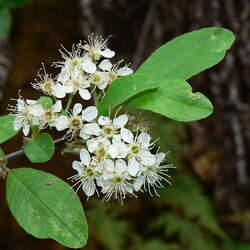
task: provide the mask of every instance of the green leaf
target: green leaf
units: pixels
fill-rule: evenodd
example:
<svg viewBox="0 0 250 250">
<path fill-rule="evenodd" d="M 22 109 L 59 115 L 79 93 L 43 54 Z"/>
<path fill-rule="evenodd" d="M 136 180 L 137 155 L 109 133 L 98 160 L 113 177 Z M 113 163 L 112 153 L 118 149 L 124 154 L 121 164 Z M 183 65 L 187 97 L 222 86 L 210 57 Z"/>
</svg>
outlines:
<svg viewBox="0 0 250 250">
<path fill-rule="evenodd" d="M 24 150 L 25 154 L 29 159 L 32 162 L 38 163 L 45 162 L 51 159 L 54 153 L 55 144 L 54 146 L 53 138 L 47 133 L 43 133 L 34 138 L 30 141 L 24 145 Z"/>
<path fill-rule="evenodd" d="M 35 237 L 43 239 L 47 238 L 51 238 L 68 247 L 73 248 L 78 248 L 83 247 L 86 243 L 88 233 L 87 230 L 87 224 L 82 206 L 79 199 L 72 188 L 66 183 L 52 174 L 30 168 L 20 168 L 11 171 L 8 176 L 6 187 L 6 196 L 9 207 L 13 215 L 24 230 Z"/>
<path fill-rule="evenodd" d="M 22 6 L 27 4 L 31 2 L 31 0 L 3 0 L 3 4 L 8 8 L 17 8 L 22 7 Z"/>
<path fill-rule="evenodd" d="M 13 125 L 14 119 L 15 121 L 15 116 L 13 115 L 7 115 L 5 116 L 1 116 L 0 119 L 0 143 L 2 143 L 6 141 L 14 136 L 19 132 L 17 131 L 15 131 Z"/>
<path fill-rule="evenodd" d="M 158 86 L 158 84 L 144 76 L 137 74 L 133 74 L 116 79 L 108 89 L 104 97 L 100 102 L 98 106 L 99 114 L 104 115 L 108 115 L 112 110 L 113 109 L 133 97 L 144 93 L 146 92 L 155 90 Z"/>
<path fill-rule="evenodd" d="M 193 94 L 192 88 L 186 81 L 178 79 L 174 80 L 165 80 L 160 82 L 160 87 L 154 91 L 134 98 L 127 102 L 126 105 L 141 109 L 150 110 L 154 112 L 159 113 L 172 119 L 179 121 L 191 121 L 201 119 L 206 117 L 212 113 L 213 107 L 210 101 L 202 94 L 198 92 Z"/>
<path fill-rule="evenodd" d="M 42 105 L 45 109 L 47 109 L 51 108 L 53 104 L 53 100 L 49 97 L 45 96 L 40 97 L 37 101 L 37 103 Z"/>
<path fill-rule="evenodd" d="M 12 22 L 12 17 L 10 12 L 7 8 L 1 7 L 0 8 L 0 38 L 4 38 L 9 36 L 11 28 Z"/>
<path fill-rule="evenodd" d="M 215 65 L 223 59 L 228 48 L 230 48 L 235 38 L 232 32 L 226 29 L 213 27 L 210 27 L 187 33 L 174 39 L 157 49 L 140 67 L 136 72 L 149 77 L 155 80 L 180 79 L 187 79 L 200 72 Z"/>
</svg>

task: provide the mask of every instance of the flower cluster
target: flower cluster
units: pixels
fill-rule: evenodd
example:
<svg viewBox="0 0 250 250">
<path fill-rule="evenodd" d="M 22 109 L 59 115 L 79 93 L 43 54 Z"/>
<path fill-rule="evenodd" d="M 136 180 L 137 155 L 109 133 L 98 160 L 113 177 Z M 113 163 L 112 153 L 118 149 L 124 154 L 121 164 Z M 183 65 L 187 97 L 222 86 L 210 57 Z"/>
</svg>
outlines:
<svg viewBox="0 0 250 250">
<path fill-rule="evenodd" d="M 49 97 L 51 105 L 44 105 L 42 101 L 24 100 L 20 95 L 15 106 L 10 106 L 10 110 L 15 114 L 14 129 L 18 130 L 22 129 L 25 136 L 29 134 L 31 128 L 36 127 L 39 131 L 48 127 L 54 128 L 58 131 L 65 131 L 68 140 L 81 140 L 83 144 L 80 153 L 80 161 L 74 161 L 72 166 L 78 173 L 71 177 L 78 186 L 77 191 L 81 186 L 88 198 L 95 193 L 104 195 L 104 199 L 108 200 L 112 197 L 122 200 L 128 195 L 133 195 L 140 190 L 147 191 L 152 195 L 152 190 L 157 194 L 156 187 L 162 187 L 164 182 L 169 183 L 167 171 L 174 166 L 162 164 L 166 155 L 157 151 L 149 134 L 141 130 L 135 134 L 124 126 L 129 124 L 127 115 L 123 114 L 113 119 L 109 117 L 99 116 L 96 106 L 88 106 L 84 108 L 82 103 L 72 104 L 73 97 L 78 93 L 83 101 L 90 100 L 93 92 L 95 97 L 101 98 L 106 88 L 118 77 L 134 73 L 127 65 L 120 67 L 121 61 L 113 65 L 110 60 L 116 53 L 107 47 L 107 41 L 98 35 L 92 34 L 86 43 L 73 45 L 71 53 L 64 48 L 60 51 L 64 60 L 52 64 L 61 70 L 55 78 L 46 73 L 44 65 L 38 75 L 39 78 L 32 83 L 33 87 Z M 97 105 L 98 98 L 95 102 Z"/>
<path fill-rule="evenodd" d="M 57 102 L 51 107 L 46 109 L 40 104 L 33 100 L 25 100 L 20 96 L 17 100 L 17 105 L 10 108 L 11 111 L 17 115 L 14 124 L 14 129 L 18 130 L 22 127 L 24 135 L 27 136 L 31 126 L 37 126 L 41 129 L 48 127 L 55 127 L 58 131 L 67 130 L 67 135 L 70 134 L 72 138 L 76 133 L 81 133 L 86 123 L 90 122 L 96 118 L 98 112 L 96 106 L 90 106 L 83 110 L 80 103 L 75 104 L 71 112 L 68 112 L 73 96 L 78 93 L 83 100 L 87 100 L 91 99 L 91 93 L 97 88 L 103 91 L 114 80 L 120 76 L 125 76 L 134 72 L 127 66 L 119 68 L 120 62 L 113 65 L 109 59 L 115 56 L 115 52 L 107 48 L 107 41 L 97 34 L 92 34 L 84 45 L 80 43 L 72 46 L 72 51 L 70 52 L 64 49 L 60 51 L 64 60 L 53 64 L 61 69 L 59 74 L 54 78 L 46 72 L 44 64 L 42 68 L 42 75 L 39 71 L 38 78 L 31 85 L 36 89 L 43 92 L 45 95 L 50 96 Z M 62 106 L 62 98 L 66 98 L 69 93 L 69 99 L 65 109 Z"/>
<path fill-rule="evenodd" d="M 157 195 L 156 187 L 163 187 L 162 181 L 170 184 L 169 180 L 168 169 L 174 167 L 170 165 L 161 165 L 165 158 L 165 154 L 158 152 L 153 155 L 152 150 L 155 146 L 151 139 L 150 135 L 144 132 L 140 132 L 135 135 L 128 129 L 124 127 L 128 121 L 128 116 L 124 114 L 112 120 L 108 117 L 100 116 L 96 123 L 90 123 L 85 126 L 82 132 L 81 136 L 87 140 L 87 149 L 81 149 L 80 156 L 81 161 L 73 161 L 73 168 L 79 173 L 71 177 L 75 180 L 79 190 L 81 186 L 88 198 L 95 193 L 99 194 L 98 188 L 104 196 L 104 200 L 108 200 L 113 197 L 122 201 L 127 195 L 135 195 L 138 190 L 147 191 L 152 195 L 152 189 Z"/>
</svg>

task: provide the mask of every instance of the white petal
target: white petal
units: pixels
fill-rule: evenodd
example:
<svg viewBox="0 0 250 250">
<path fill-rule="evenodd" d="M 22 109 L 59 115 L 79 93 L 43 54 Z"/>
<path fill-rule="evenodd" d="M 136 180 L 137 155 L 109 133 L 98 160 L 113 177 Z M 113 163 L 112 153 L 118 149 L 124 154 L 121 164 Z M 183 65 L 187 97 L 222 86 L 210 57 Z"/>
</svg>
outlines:
<svg viewBox="0 0 250 250">
<path fill-rule="evenodd" d="M 86 73 L 93 74 L 96 70 L 96 66 L 93 62 L 89 60 L 85 60 L 85 61 L 82 65 L 83 68 Z"/>
<path fill-rule="evenodd" d="M 114 162 L 110 159 L 105 159 L 103 163 L 104 168 L 109 172 L 112 172 L 115 168 Z"/>
<path fill-rule="evenodd" d="M 101 130 L 98 124 L 96 123 L 90 123 L 86 124 L 83 128 L 83 130 L 85 134 L 94 135 L 99 135 L 101 131 Z"/>
<path fill-rule="evenodd" d="M 22 112 L 26 104 L 25 103 L 20 97 L 17 101 L 17 106 L 19 114 L 21 112 Z"/>
<path fill-rule="evenodd" d="M 124 141 L 128 143 L 133 143 L 134 138 L 133 133 L 129 130 L 125 128 L 121 128 L 121 136 Z"/>
<path fill-rule="evenodd" d="M 83 139 L 86 140 L 90 138 L 90 135 L 85 133 L 83 129 L 83 127 L 80 131 L 80 132 L 79 136 Z"/>
<path fill-rule="evenodd" d="M 28 135 L 30 130 L 30 126 L 28 124 L 24 124 L 23 129 L 23 133 L 26 137 Z"/>
<path fill-rule="evenodd" d="M 23 118 L 19 116 L 16 116 L 16 117 L 13 123 L 13 127 L 15 131 L 17 131 L 22 127 L 23 123 Z"/>
<path fill-rule="evenodd" d="M 133 186 L 135 191 L 139 191 L 139 190 L 143 184 L 143 180 L 144 180 L 143 176 L 138 176 L 140 177 L 136 178 L 135 183 L 134 181 Z"/>
<path fill-rule="evenodd" d="M 159 153 L 157 153 L 155 157 L 156 159 L 155 160 L 157 165 L 161 165 L 159 164 L 165 159 L 166 155 L 165 153 L 161 152 Z"/>
<path fill-rule="evenodd" d="M 126 157 L 128 153 L 128 149 L 126 145 L 123 143 L 118 143 L 116 144 L 112 144 L 109 149 L 108 152 L 112 158 L 124 158 Z"/>
<path fill-rule="evenodd" d="M 83 183 L 82 188 L 85 193 L 88 197 L 92 196 L 95 192 L 95 184 L 93 180 L 91 180 L 85 183 Z"/>
<path fill-rule="evenodd" d="M 126 163 L 124 160 L 120 159 L 118 159 L 117 161 L 116 159 L 115 170 L 118 174 L 119 173 L 125 172 L 127 168 Z"/>
<path fill-rule="evenodd" d="M 61 131 L 66 129 L 66 127 L 67 129 L 69 125 L 69 121 L 67 116 L 62 115 L 60 116 L 59 117 L 55 119 L 55 126 L 58 131 Z"/>
<path fill-rule="evenodd" d="M 136 176 L 139 170 L 140 166 L 138 162 L 135 158 L 131 158 L 133 159 L 130 159 L 128 163 L 128 167 L 127 170 L 130 175 L 135 176 Z"/>
<path fill-rule="evenodd" d="M 35 105 L 29 107 L 29 113 L 34 116 L 41 116 L 44 112 L 43 106 L 39 104 L 35 104 Z"/>
<path fill-rule="evenodd" d="M 56 102 L 52 107 L 52 111 L 56 113 L 59 113 L 62 109 L 62 104 L 61 100 L 60 100 L 56 101 Z"/>
<path fill-rule="evenodd" d="M 141 143 L 141 144 L 143 148 L 147 148 L 149 147 L 151 138 L 150 135 L 144 132 L 140 134 L 137 139 L 138 142 Z"/>
<path fill-rule="evenodd" d="M 121 135 L 119 134 L 115 134 L 114 136 L 113 134 L 112 142 L 113 144 L 122 143 Z"/>
<path fill-rule="evenodd" d="M 91 96 L 90 92 L 86 89 L 79 89 L 79 95 L 80 95 L 82 99 L 87 100 L 88 100 L 92 97 Z"/>
<path fill-rule="evenodd" d="M 115 56 L 115 52 L 110 50 L 110 49 L 107 48 L 107 49 L 101 51 L 100 53 L 103 57 L 110 58 L 114 57 Z"/>
<path fill-rule="evenodd" d="M 126 114 L 122 114 L 124 115 L 121 115 L 114 119 L 113 120 L 114 125 L 115 125 L 120 128 L 125 126 L 125 125 L 128 121 L 128 116 Z"/>
<path fill-rule="evenodd" d="M 98 147 L 99 143 L 99 140 L 97 139 L 91 139 L 93 140 L 88 140 L 86 144 L 87 144 L 88 151 L 92 153 L 96 151 Z"/>
<path fill-rule="evenodd" d="M 117 74 L 120 76 L 125 76 L 133 73 L 133 70 L 126 66 L 122 68 L 120 68 L 117 72 Z"/>
<path fill-rule="evenodd" d="M 106 88 L 108 84 L 108 82 L 102 82 L 97 85 L 100 90 L 102 90 Z"/>
<path fill-rule="evenodd" d="M 52 88 L 52 93 L 55 97 L 60 98 L 64 98 L 66 96 L 65 89 L 61 84 L 55 84 Z"/>
<path fill-rule="evenodd" d="M 110 71 L 112 67 L 112 62 L 111 64 L 110 60 L 106 59 L 104 60 L 99 64 L 99 68 L 104 71 Z"/>
<path fill-rule="evenodd" d="M 148 151 L 146 150 L 144 150 L 140 152 L 140 158 L 143 165 L 149 166 L 154 164 L 155 162 L 155 156 Z"/>
<path fill-rule="evenodd" d="M 100 116 L 98 120 L 98 124 L 103 126 L 111 124 L 111 119 L 110 121 L 109 117 Z"/>
<path fill-rule="evenodd" d="M 78 103 L 76 103 L 73 108 L 73 115 L 77 115 L 81 113 L 82 109 L 82 104 Z"/>
<path fill-rule="evenodd" d="M 27 99 L 26 98 L 26 102 L 28 105 L 32 105 L 36 104 L 36 101 L 35 100 Z"/>
<path fill-rule="evenodd" d="M 72 86 L 65 86 L 64 84 L 63 89 L 65 93 L 70 93 L 74 92 L 74 87 Z"/>
<path fill-rule="evenodd" d="M 73 161 L 72 166 L 72 168 L 76 170 L 80 176 L 81 174 L 82 176 L 83 172 L 81 165 L 79 161 Z"/>
<path fill-rule="evenodd" d="M 83 165 L 88 166 L 89 166 L 91 158 L 90 159 L 90 155 L 89 153 L 86 149 L 82 149 L 80 152 L 80 158 Z"/>
<path fill-rule="evenodd" d="M 88 107 L 82 111 L 82 119 L 89 122 L 93 120 L 97 117 L 98 113 L 98 111 L 96 107 L 94 106 L 90 106 Z"/>
</svg>

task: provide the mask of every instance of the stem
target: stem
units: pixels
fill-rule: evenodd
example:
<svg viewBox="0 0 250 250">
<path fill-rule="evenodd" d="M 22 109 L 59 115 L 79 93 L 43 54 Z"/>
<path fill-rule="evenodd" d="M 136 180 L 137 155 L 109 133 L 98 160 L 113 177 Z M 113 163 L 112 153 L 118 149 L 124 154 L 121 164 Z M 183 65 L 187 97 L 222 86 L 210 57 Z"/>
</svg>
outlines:
<svg viewBox="0 0 250 250">
<path fill-rule="evenodd" d="M 101 91 L 98 95 L 96 91 L 95 90 L 92 94 L 94 101 L 96 107 L 97 107 L 101 96 L 102 96 L 102 92 Z"/>
<path fill-rule="evenodd" d="M 73 99 L 74 93 L 71 93 L 69 96 L 66 106 L 65 111 L 68 112 L 69 110 Z"/>
<path fill-rule="evenodd" d="M 92 94 L 92 96 L 94 100 L 95 105 L 97 108 L 98 104 L 98 96 L 95 90 Z"/>
<path fill-rule="evenodd" d="M 24 154 L 24 150 L 22 149 L 17 151 L 16 151 L 9 154 L 4 157 L 6 160 L 13 159 L 19 156 L 22 156 Z M 54 141 L 55 145 L 58 145 L 63 142 L 67 140 L 64 138 L 60 138 L 55 140 Z"/>
</svg>

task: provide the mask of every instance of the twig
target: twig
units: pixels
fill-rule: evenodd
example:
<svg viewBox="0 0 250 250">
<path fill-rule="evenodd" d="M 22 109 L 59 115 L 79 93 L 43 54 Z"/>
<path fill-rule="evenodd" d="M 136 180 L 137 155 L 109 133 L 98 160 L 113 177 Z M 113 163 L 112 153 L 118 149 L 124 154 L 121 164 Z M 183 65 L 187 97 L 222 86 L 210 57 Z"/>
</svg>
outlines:
<svg viewBox="0 0 250 250">
<path fill-rule="evenodd" d="M 153 23 L 155 11 L 159 0 L 155 0 L 153 1 L 152 1 L 144 21 L 143 27 L 138 43 L 135 54 L 133 60 L 133 68 L 136 69 L 139 65 L 141 61 L 143 55 L 143 51 L 145 47 L 145 43 L 151 27 Z"/>
<path fill-rule="evenodd" d="M 9 154 L 5 156 L 6 161 L 7 160 L 16 158 L 23 155 L 24 154 L 24 150 L 22 149 L 17 151 L 16 151 Z M 61 138 L 54 140 L 55 145 L 59 145 L 61 143 L 66 141 L 66 138 L 62 137 L 64 138 Z"/>
<path fill-rule="evenodd" d="M 10 56 L 11 53 L 10 52 L 9 40 L 7 39 L 1 38 L 0 41 L 0 100 L 2 99 L 3 93 L 3 89 L 7 79 L 12 64 Z"/>
</svg>

